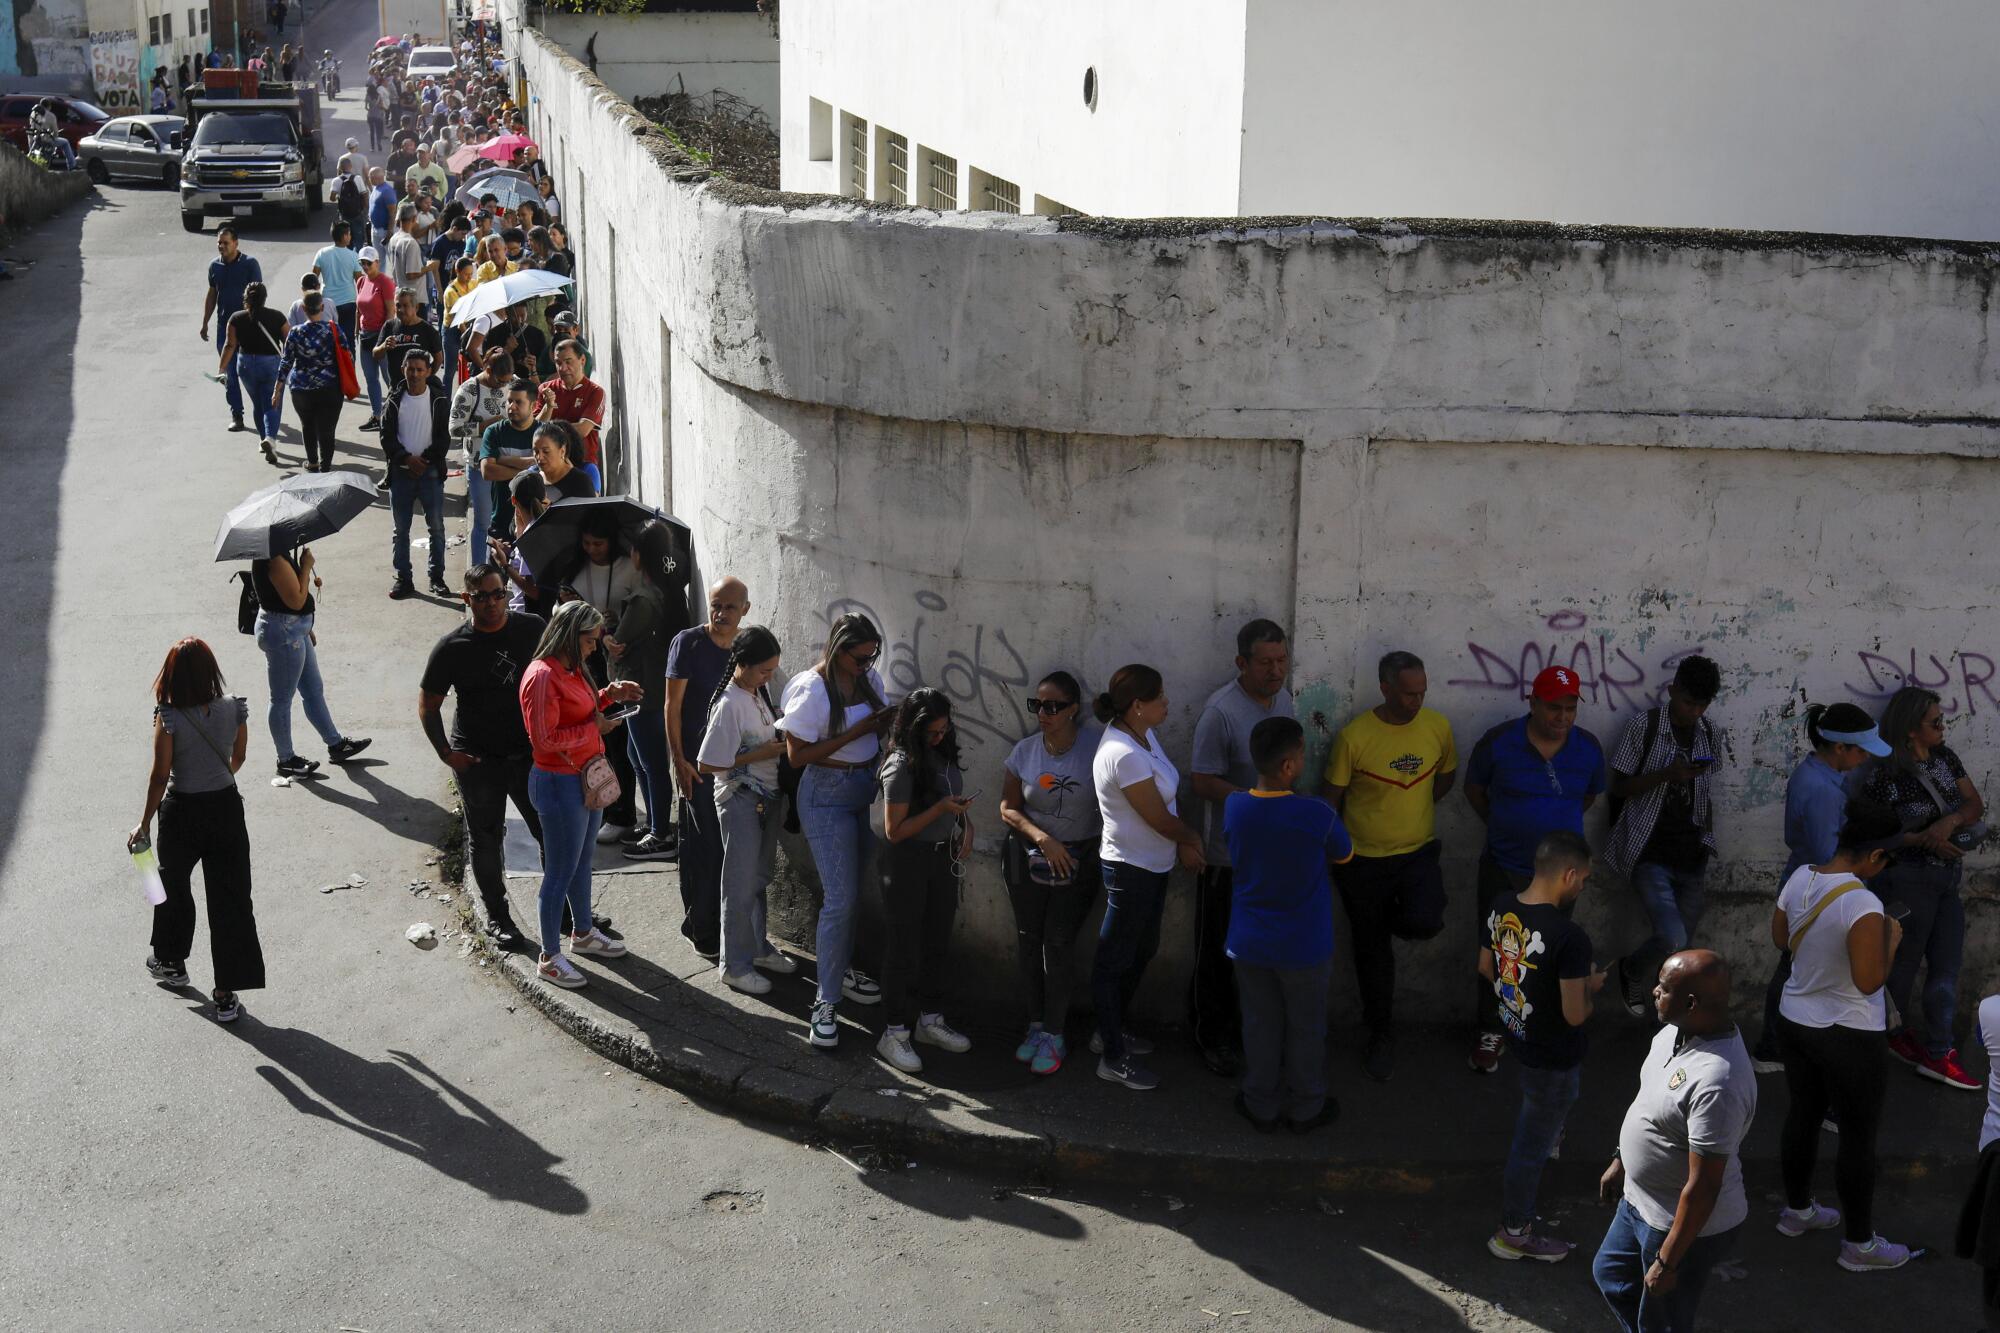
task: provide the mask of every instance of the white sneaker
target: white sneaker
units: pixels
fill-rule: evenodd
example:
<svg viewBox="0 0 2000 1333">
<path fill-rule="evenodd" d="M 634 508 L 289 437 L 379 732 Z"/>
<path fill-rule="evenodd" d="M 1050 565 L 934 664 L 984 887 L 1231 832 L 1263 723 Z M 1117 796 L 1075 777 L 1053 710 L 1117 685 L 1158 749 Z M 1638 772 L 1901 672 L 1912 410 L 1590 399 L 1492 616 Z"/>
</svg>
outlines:
<svg viewBox="0 0 2000 1333">
<path fill-rule="evenodd" d="M 570 941 L 572 951 L 581 955 L 609 958 L 616 958 L 626 955 L 627 947 L 622 941 L 610 939 L 594 926 L 582 935 L 572 935 Z"/>
<path fill-rule="evenodd" d="M 940 1014 L 921 1015 L 914 1031 L 914 1041 L 932 1045 L 953 1053 L 964 1053 L 969 1051 L 971 1044 L 968 1038 L 951 1027 Z"/>
<path fill-rule="evenodd" d="M 569 989 L 580 989 L 587 985 L 587 978 L 562 955 L 558 954 L 552 958 L 543 955 L 536 969 L 541 979 L 557 986 Z"/>
<path fill-rule="evenodd" d="M 1128 1056 L 1143 1056 L 1155 1053 L 1155 1044 L 1149 1040 L 1128 1031 L 1123 1034 Z M 1102 1034 L 1093 1031 L 1089 1045 L 1090 1053 L 1102 1056 L 1103 1052 Z"/>
<path fill-rule="evenodd" d="M 1841 1225 L 1842 1215 L 1838 1209 L 1820 1205 L 1814 1199 L 1805 1210 L 1795 1210 L 1786 1207 L 1781 1209 L 1776 1228 L 1783 1235 L 1795 1237 L 1811 1231 L 1832 1229 Z"/>
<path fill-rule="evenodd" d="M 872 1005 L 880 1002 L 882 997 L 881 987 L 877 982 L 856 970 L 850 968 L 843 973 L 842 992 L 844 997 L 858 1004 Z"/>
<path fill-rule="evenodd" d="M 796 961 L 774 948 L 752 960 L 753 966 L 767 972 L 779 975 L 794 975 L 798 969 Z"/>
<path fill-rule="evenodd" d="M 623 837 L 632 831 L 632 825 L 616 825 L 607 821 L 601 826 L 595 840 L 598 845 L 614 845 L 620 842 Z"/>
<path fill-rule="evenodd" d="M 1910 1261 L 1912 1255 L 1908 1247 L 1890 1242 L 1876 1234 L 1865 1245 L 1843 1240 L 1837 1263 L 1846 1271 L 1861 1272 L 1899 1268 Z"/>
<path fill-rule="evenodd" d="M 809 1020 L 809 1041 L 813 1046 L 827 1049 L 836 1048 L 839 1042 L 839 1029 L 836 1006 L 832 1002 L 816 1001 L 812 1008 Z"/>
<path fill-rule="evenodd" d="M 890 1027 L 885 1030 L 877 1045 L 877 1052 L 882 1058 L 902 1072 L 914 1074 L 922 1071 L 923 1063 L 912 1047 L 910 1031 L 906 1028 Z"/>
<path fill-rule="evenodd" d="M 762 995 L 770 992 L 773 988 L 773 983 L 767 978 L 753 969 L 733 976 L 718 966 L 718 974 L 723 984 L 738 991 L 753 995 Z"/>
</svg>

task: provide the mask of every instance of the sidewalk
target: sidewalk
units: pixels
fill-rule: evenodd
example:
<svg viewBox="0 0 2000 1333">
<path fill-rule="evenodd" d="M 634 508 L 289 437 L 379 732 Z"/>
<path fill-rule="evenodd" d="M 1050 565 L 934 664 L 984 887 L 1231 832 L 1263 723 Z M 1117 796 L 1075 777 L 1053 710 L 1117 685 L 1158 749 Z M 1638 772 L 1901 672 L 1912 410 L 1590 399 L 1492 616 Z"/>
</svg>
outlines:
<svg viewBox="0 0 2000 1333">
<path fill-rule="evenodd" d="M 591 984 L 571 992 L 538 981 L 531 955 L 496 955 L 496 968 L 539 1009 L 598 1053 L 658 1081 L 745 1114 L 810 1128 L 832 1139 L 1048 1180 L 1085 1180 L 1194 1189 L 1422 1192 L 1469 1179 L 1499 1181 L 1517 1103 L 1511 1058 L 1498 1076 L 1478 1076 L 1467 1068 L 1464 1034 L 1452 1029 L 1413 1030 L 1402 1035 L 1395 1079 L 1378 1085 L 1361 1072 L 1358 1033 L 1336 1030 L 1330 1051 L 1329 1078 L 1343 1110 L 1337 1123 L 1309 1135 L 1255 1133 L 1232 1109 L 1233 1084 L 1208 1073 L 1177 1033 L 1159 1033 L 1159 1090 L 1139 1094 L 1098 1079 L 1082 1021 L 1071 1025 L 1071 1058 L 1057 1075 L 1038 1079 L 1011 1058 L 1020 1031 L 984 1018 L 974 1002 L 952 1006 L 948 1016 L 975 1044 L 965 1056 L 923 1048 L 924 1074 L 905 1077 L 876 1056 L 880 1008 L 842 1004 L 842 1043 L 835 1053 L 815 1050 L 803 1035 L 813 991 L 811 956 L 788 948 L 802 967 L 759 998 L 729 990 L 680 935 L 677 870 L 657 863 L 641 873 L 602 873 L 619 862 L 613 849 L 600 849 L 595 898 L 631 951 L 619 960 L 576 959 Z M 1603 1003 L 1592 1026 L 1582 1099 L 1570 1118 L 1562 1159 L 1552 1164 L 1548 1189 L 1593 1190 L 1617 1135 L 1652 1030 Z M 1884 1176 L 1918 1179 L 1972 1159 L 1984 1097 L 1931 1085 L 1894 1066 L 1879 1153 Z M 1782 1074 L 1760 1077 L 1760 1110 L 1745 1155 L 1754 1195 L 1777 1190 L 1778 1135 L 1787 1101 Z M 533 923 L 536 879 L 512 874 L 508 884 L 517 921 Z M 1831 1195 L 1833 1139 L 1821 1147 L 1825 1192 Z"/>
</svg>

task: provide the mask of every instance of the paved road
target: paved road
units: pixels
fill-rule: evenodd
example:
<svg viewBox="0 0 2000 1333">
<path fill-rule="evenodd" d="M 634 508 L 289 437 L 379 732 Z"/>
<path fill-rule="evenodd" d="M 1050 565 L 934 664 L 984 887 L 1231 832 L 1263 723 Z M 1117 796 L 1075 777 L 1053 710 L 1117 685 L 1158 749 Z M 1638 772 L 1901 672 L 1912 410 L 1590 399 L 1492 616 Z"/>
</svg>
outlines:
<svg viewBox="0 0 2000 1333">
<path fill-rule="evenodd" d="M 0 296 L 12 522 L 0 530 L 0 584 L 9 592 L 0 685 L 0 921 L 10 984 L 0 1008 L 0 1167 L 10 1184 L 0 1222 L 0 1326 L 45 1329 L 512 1329 L 572 1320 L 583 1327 L 1052 1328 L 1595 1328 L 1602 1319 L 1581 1264 L 1530 1272 L 1493 1263 L 1479 1247 L 1493 1199 L 1441 1198 L 1269 1203 L 1094 1192 L 1027 1198 L 927 1166 L 863 1174 L 774 1130 L 717 1115 L 587 1055 L 451 949 L 421 955 L 401 939 L 411 920 L 445 913 L 406 895 L 445 819 L 446 783 L 413 725 L 414 679 L 425 645 L 454 621 L 448 607 L 387 601 L 386 513 L 375 512 L 323 545 L 322 655 L 336 717 L 350 733 L 376 737 L 367 763 L 308 787 L 271 788 L 261 658 L 232 628 L 234 592 L 207 553 L 225 505 L 273 477 L 246 435 L 231 434 L 196 328 L 212 234 L 184 235 L 168 193 L 115 186 L 14 249 L 41 262 Z M 147 919 L 120 848 L 144 792 L 149 682 L 166 645 L 188 631 L 208 636 L 254 716 L 244 784 L 256 853 L 258 910 L 272 981 L 231 1029 L 144 978 Z M 1852 1280 L 1760 1233 L 1746 1260 L 1752 1277 L 1717 1294 L 1718 1327 L 1827 1327 L 1807 1306 L 1890 1313 L 1940 1279 L 1963 1291 L 1966 1268 Z M 246 237 L 279 295 L 291 293 L 317 238 L 276 230 Z M 365 67 L 362 6 L 337 0 L 321 33 L 342 24 L 351 80 Z M 1944 1186 L 1898 1208 L 1945 1235 Z M 360 467 L 375 457 L 347 411 L 342 460 Z M 1587 1238 L 1602 1214 L 1569 1201 L 1567 1227 Z M 316 888 L 353 871 L 370 884 L 328 896 Z M 281 453 L 300 456 L 290 424 Z"/>
</svg>

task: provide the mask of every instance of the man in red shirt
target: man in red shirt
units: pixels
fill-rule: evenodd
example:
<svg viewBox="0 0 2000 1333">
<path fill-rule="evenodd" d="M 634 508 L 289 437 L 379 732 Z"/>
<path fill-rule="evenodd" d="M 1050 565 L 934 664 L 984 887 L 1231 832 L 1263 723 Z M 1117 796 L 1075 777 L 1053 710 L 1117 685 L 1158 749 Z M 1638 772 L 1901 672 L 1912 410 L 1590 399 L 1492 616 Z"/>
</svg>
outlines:
<svg viewBox="0 0 2000 1333">
<path fill-rule="evenodd" d="M 557 344 L 553 353 L 558 375 L 540 385 L 537 420 L 562 420 L 575 427 L 582 441 L 585 464 L 600 471 L 600 492 L 601 476 L 599 434 L 604 420 L 606 396 L 602 387 L 586 377 L 582 349 L 574 339 L 565 339 Z"/>
</svg>

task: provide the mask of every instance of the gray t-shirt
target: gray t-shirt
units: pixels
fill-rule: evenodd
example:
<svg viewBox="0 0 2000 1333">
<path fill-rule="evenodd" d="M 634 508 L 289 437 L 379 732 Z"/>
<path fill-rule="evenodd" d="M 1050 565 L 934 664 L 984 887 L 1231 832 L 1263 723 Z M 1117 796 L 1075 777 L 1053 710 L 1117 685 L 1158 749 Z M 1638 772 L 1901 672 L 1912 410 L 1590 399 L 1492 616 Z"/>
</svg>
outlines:
<svg viewBox="0 0 2000 1333">
<path fill-rule="evenodd" d="M 1092 779 L 1092 765 L 1103 731 L 1096 727 L 1081 728 L 1070 748 L 1059 755 L 1051 756 L 1039 731 L 1016 743 L 1004 763 L 1004 769 L 1022 783 L 1023 803 L 1028 819 L 1050 836 L 1066 844 L 1096 840 L 1101 822 Z"/>
<path fill-rule="evenodd" d="M 1293 698 L 1288 689 L 1281 688 L 1267 707 L 1251 697 L 1234 678 L 1210 695 L 1196 723 L 1190 773 L 1220 777 L 1241 789 L 1254 787 L 1258 774 L 1250 756 L 1249 736 L 1256 724 L 1270 717 L 1295 717 Z M 1223 803 L 1208 802 L 1203 812 L 1206 863 L 1211 867 L 1229 867 L 1231 863 L 1223 831 Z"/>
<path fill-rule="evenodd" d="M 879 772 L 881 799 L 877 804 L 876 831 L 881 834 L 886 826 L 882 818 L 888 804 L 906 804 L 910 816 L 923 813 L 942 792 L 956 797 L 964 792 L 961 769 L 943 763 L 934 750 L 925 753 L 924 763 L 928 771 L 924 785 L 929 797 L 920 800 L 917 795 L 917 769 L 903 750 L 891 748 Z M 912 836 L 912 842 L 945 843 L 955 835 L 959 821 L 953 818 L 941 816 L 924 829 Z"/>
<path fill-rule="evenodd" d="M 155 715 L 172 739 L 173 755 L 168 790 L 191 794 L 224 790 L 236 785 L 226 759 L 231 753 L 237 732 L 248 720 L 247 700 L 239 696 L 224 696 L 205 706 L 185 710 L 167 706 L 156 707 Z"/>
<path fill-rule="evenodd" d="M 1620 1133 L 1619 1147 L 1626 1174 L 1624 1196 L 1650 1228 L 1669 1230 L 1688 1175 L 1688 1152 L 1728 1157 L 1721 1193 L 1701 1236 L 1717 1235 L 1741 1224 L 1749 1212 L 1738 1151 L 1755 1115 L 1757 1100 L 1756 1076 L 1740 1033 L 1734 1029 L 1716 1036 L 1686 1039 L 1677 1052 L 1680 1030 L 1668 1025 L 1656 1035 L 1642 1069 L 1640 1090 L 1627 1111 Z"/>
</svg>

